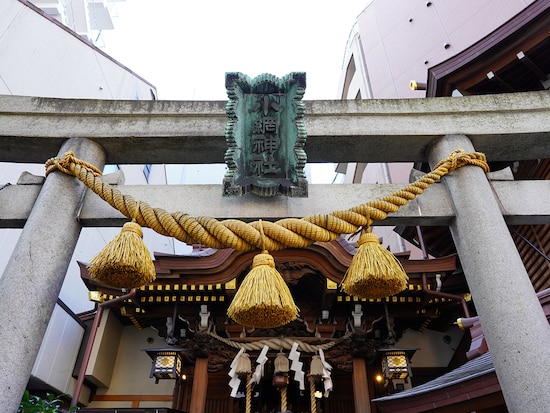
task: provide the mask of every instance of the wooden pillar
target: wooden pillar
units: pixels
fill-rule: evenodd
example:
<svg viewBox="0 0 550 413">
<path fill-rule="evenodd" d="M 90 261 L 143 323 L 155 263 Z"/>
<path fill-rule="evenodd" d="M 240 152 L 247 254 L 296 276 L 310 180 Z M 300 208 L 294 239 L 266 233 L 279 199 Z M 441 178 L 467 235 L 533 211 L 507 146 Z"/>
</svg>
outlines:
<svg viewBox="0 0 550 413">
<path fill-rule="evenodd" d="M 197 358 L 195 362 L 193 382 L 190 407 L 189 413 L 204 413 L 206 404 L 207 391 L 208 385 L 208 358 Z"/>
<path fill-rule="evenodd" d="M 369 386 L 368 384 L 366 363 L 364 358 L 353 358 L 353 389 L 354 397 L 355 413 L 371 413 L 369 390 Z"/>
<path fill-rule="evenodd" d="M 47 177 L 0 280 L 0 406 L 2 411 L 7 412 L 17 411 L 50 318 L 54 308 L 80 233 L 81 227 L 76 217 L 86 187 L 75 178 L 60 171 L 54 171 Z M 64 142 L 57 156 L 63 157 L 66 151 L 74 151 L 77 157 L 86 161 L 101 169 L 104 165 L 105 155 L 102 147 L 93 141 L 75 138 Z M 44 154 L 45 158 L 56 154 Z"/>
<path fill-rule="evenodd" d="M 510 412 L 547 412 L 550 405 L 550 392 L 542 390 L 547 382 L 550 369 L 550 327 L 502 214 L 501 207 L 482 168 L 474 166 L 465 166 L 442 178 L 452 199 L 456 216 L 450 228 L 464 272 L 475 303 L 507 407 Z M 449 155 L 452 151 L 462 148 L 468 153 L 475 150 L 470 140 L 464 135 L 446 135 L 431 147 L 429 158 L 432 165 Z M 518 135 L 518 146 L 521 139 Z"/>
</svg>

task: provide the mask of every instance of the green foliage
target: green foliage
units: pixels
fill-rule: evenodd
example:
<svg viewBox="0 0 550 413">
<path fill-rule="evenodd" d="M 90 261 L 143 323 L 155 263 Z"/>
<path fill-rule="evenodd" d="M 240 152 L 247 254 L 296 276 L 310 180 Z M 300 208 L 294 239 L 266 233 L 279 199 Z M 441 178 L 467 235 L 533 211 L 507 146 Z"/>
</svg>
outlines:
<svg viewBox="0 0 550 413">
<path fill-rule="evenodd" d="M 73 412 L 77 410 L 77 407 L 71 407 L 67 410 L 62 408 L 63 404 L 63 398 L 69 397 L 67 394 L 63 394 L 56 397 L 53 394 L 47 393 L 45 398 L 30 394 L 28 390 L 25 390 L 17 413 L 50 413 Z"/>
</svg>

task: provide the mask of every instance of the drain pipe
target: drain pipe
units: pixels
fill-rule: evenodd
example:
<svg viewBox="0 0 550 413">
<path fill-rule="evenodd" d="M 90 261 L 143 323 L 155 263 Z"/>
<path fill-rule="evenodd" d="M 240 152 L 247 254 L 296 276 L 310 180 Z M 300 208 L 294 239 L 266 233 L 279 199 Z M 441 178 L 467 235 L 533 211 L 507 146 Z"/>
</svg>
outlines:
<svg viewBox="0 0 550 413">
<path fill-rule="evenodd" d="M 97 310 L 91 329 L 78 377 L 77 382 L 70 407 L 77 407 L 80 395 L 84 382 L 86 372 L 91 354 L 97 331 L 101 322 L 103 312 L 105 308 L 108 308 L 118 303 L 134 298 L 136 294 L 136 290 L 134 287 L 129 293 L 105 302 L 101 303 L 97 306 Z"/>
<path fill-rule="evenodd" d="M 470 317 L 469 309 L 465 299 L 462 296 L 428 289 L 427 281 L 427 277 L 426 273 L 422 273 L 422 291 L 427 295 L 439 298 L 446 298 L 458 301 L 461 303 L 465 317 L 468 318 Z"/>
</svg>

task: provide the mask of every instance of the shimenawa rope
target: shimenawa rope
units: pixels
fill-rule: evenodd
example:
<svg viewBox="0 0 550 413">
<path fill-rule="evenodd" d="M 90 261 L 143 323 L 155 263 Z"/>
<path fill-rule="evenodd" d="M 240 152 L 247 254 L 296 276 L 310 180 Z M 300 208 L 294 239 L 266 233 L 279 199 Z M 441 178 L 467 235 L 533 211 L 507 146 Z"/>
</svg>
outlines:
<svg viewBox="0 0 550 413">
<path fill-rule="evenodd" d="M 151 228 L 160 234 L 173 237 L 188 244 L 200 244 L 213 248 L 231 248 L 241 251 L 246 251 L 263 248 L 270 251 L 293 247 L 302 248 L 319 241 L 332 241 L 342 234 L 351 234 L 362 228 L 369 228 L 373 221 L 385 219 L 388 213 L 397 212 L 399 208 L 423 193 L 428 187 L 456 169 L 466 165 L 477 165 L 487 172 L 489 168 L 483 154 L 478 152 L 468 153 L 459 148 L 437 164 L 433 170 L 400 190 L 380 199 L 367 202 L 346 210 L 307 216 L 300 219 L 288 218 L 273 222 L 263 221 L 264 237 L 260 235 L 259 222 L 246 223 L 239 220 L 231 219 L 220 221 L 206 216 L 192 217 L 183 212 L 170 213 L 160 208 L 154 208 L 142 201 L 137 209 L 137 202 L 132 196 L 123 194 L 117 189 L 101 181 L 99 169 L 75 157 L 74 152 L 67 152 L 64 158 L 51 158 L 46 163 L 46 175 L 57 169 L 74 176 L 112 206 L 130 219 L 134 218 L 138 224 Z"/>
</svg>

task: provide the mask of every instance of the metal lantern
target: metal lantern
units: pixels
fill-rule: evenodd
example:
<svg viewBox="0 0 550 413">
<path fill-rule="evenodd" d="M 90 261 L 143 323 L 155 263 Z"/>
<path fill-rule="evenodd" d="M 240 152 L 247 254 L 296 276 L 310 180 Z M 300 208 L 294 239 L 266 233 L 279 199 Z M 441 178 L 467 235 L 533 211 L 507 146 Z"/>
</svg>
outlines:
<svg viewBox="0 0 550 413">
<path fill-rule="evenodd" d="M 400 379 L 406 379 L 412 375 L 412 374 L 409 362 L 417 348 L 409 349 L 387 348 L 388 349 L 379 349 L 377 350 L 381 355 L 382 372 L 385 378 L 389 380 Z"/>
<path fill-rule="evenodd" d="M 158 383 L 160 379 L 174 379 L 179 380 L 182 376 L 182 359 L 180 351 L 170 348 L 166 349 L 147 349 L 145 350 L 152 360 L 152 367 L 151 369 L 150 378 L 156 378 L 155 383 Z"/>
</svg>

